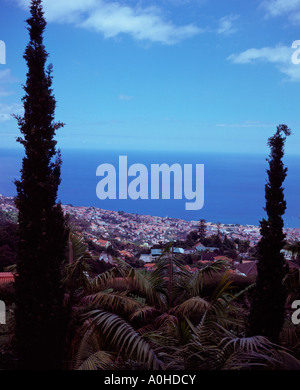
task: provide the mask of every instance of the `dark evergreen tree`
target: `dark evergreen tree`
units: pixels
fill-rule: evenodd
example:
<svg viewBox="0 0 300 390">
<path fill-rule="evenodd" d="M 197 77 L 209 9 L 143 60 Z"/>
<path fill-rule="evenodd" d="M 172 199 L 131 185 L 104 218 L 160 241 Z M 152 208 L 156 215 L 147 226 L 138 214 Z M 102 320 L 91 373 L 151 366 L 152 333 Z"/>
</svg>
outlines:
<svg viewBox="0 0 300 390">
<path fill-rule="evenodd" d="M 261 238 L 258 244 L 258 257 L 256 289 L 252 303 L 249 318 L 249 335 L 263 335 L 275 342 L 278 342 L 280 333 L 284 322 L 284 308 L 286 297 L 285 289 L 282 282 L 286 272 L 284 257 L 281 251 L 285 243 L 285 236 L 283 232 L 283 221 L 282 217 L 285 211 L 286 207 L 282 185 L 287 174 L 287 170 L 284 166 L 282 159 L 284 155 L 284 146 L 286 137 L 292 133 L 286 125 L 278 125 L 276 133 L 267 141 L 271 151 L 268 161 L 269 165 L 268 174 L 268 181 L 265 187 L 265 194 L 266 204 L 265 208 L 268 218 L 261 221 L 260 226 Z"/>
<path fill-rule="evenodd" d="M 192 246 L 196 244 L 198 240 L 198 231 L 196 230 L 194 230 L 190 232 L 187 234 L 186 243 L 187 241 L 188 246 Z"/>
<path fill-rule="evenodd" d="M 221 227 L 221 223 L 219 222 L 217 222 L 217 235 L 221 240 L 221 235 L 222 237 L 220 228 Z"/>
<path fill-rule="evenodd" d="M 23 138 L 19 137 L 18 141 L 24 146 L 25 152 L 21 172 L 21 180 L 15 182 L 17 190 L 16 205 L 18 209 L 18 230 L 19 240 L 17 254 L 16 303 L 16 332 L 20 369 L 59 369 L 61 365 L 64 343 L 64 332 L 65 322 L 63 304 L 64 293 L 61 284 L 62 262 L 64 258 L 68 233 L 61 205 L 57 203 L 57 193 L 60 182 L 61 161 L 60 154 L 56 149 L 55 133 L 63 124 L 54 122 L 54 115 L 56 102 L 51 89 L 52 81 L 52 66 L 45 67 L 48 55 L 43 44 L 43 33 L 47 23 L 44 18 L 41 0 L 32 0 L 30 8 L 31 16 L 27 21 L 30 40 L 26 48 L 24 56 L 28 67 L 27 79 L 24 88 L 25 94 L 23 98 L 24 116 L 16 116 Z"/>
<path fill-rule="evenodd" d="M 222 244 L 222 247 L 224 251 L 229 250 L 234 250 L 235 248 L 235 244 L 233 240 L 228 239 L 227 235 L 225 234 Z"/>
<path fill-rule="evenodd" d="M 205 222 L 206 223 L 205 219 L 201 219 L 198 224 L 198 237 L 201 243 L 202 241 L 206 236 L 206 226 Z"/>
</svg>

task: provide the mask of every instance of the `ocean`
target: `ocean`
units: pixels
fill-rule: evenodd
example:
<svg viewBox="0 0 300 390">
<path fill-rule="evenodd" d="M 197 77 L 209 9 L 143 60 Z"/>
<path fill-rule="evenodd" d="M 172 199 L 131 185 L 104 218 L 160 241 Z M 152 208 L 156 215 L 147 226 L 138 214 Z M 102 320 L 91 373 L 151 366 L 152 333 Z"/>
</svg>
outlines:
<svg viewBox="0 0 300 390">
<path fill-rule="evenodd" d="M 92 206 L 109 210 L 122 211 L 132 213 L 192 220 L 204 219 L 209 222 L 219 222 L 229 224 L 258 225 L 260 220 L 266 216 L 263 208 L 265 204 L 264 189 L 267 178 L 266 170 L 269 166 L 264 155 L 221 154 L 173 152 L 104 151 L 100 150 L 76 150 L 64 149 L 62 153 L 62 181 L 59 188 L 58 199 L 64 204 L 71 204 L 75 206 Z M 114 199 L 99 200 L 96 194 L 96 187 L 101 178 L 96 176 L 96 169 L 101 164 L 112 164 L 118 172 L 119 156 L 128 156 L 128 166 L 138 163 L 145 165 L 150 173 L 150 164 L 181 164 L 193 164 L 193 170 L 196 164 L 204 164 L 204 207 L 199 210 L 185 210 L 186 199 L 173 199 L 171 190 L 171 199 Z M 300 203 L 299 199 L 300 189 L 300 156 L 285 156 L 284 163 L 288 170 L 288 174 L 284 184 L 284 190 L 287 207 L 284 217 L 285 227 L 294 228 L 300 228 Z M 0 194 L 7 196 L 12 196 L 16 195 L 13 179 L 19 179 L 22 160 L 22 151 L 3 149 L 0 152 Z M 128 183 L 133 179 L 129 178 Z"/>
</svg>

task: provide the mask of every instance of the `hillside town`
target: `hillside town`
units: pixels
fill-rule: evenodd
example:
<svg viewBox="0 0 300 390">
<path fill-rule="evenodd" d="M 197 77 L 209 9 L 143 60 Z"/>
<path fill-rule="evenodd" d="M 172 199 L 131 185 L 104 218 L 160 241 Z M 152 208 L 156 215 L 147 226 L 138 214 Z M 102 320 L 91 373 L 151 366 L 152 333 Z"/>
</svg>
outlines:
<svg viewBox="0 0 300 390">
<path fill-rule="evenodd" d="M 149 269 L 157 256 L 161 254 L 161 249 L 163 245 L 169 242 L 180 243 L 185 242 L 190 233 L 198 230 L 199 221 L 189 221 L 166 217 L 132 214 L 121 211 L 114 211 L 91 207 L 77 207 L 70 205 L 62 205 L 64 212 L 68 215 L 78 234 L 88 242 L 93 243 L 92 252 L 98 254 L 100 259 L 112 263 L 113 261 L 112 251 L 108 252 L 109 248 L 118 250 L 118 254 L 121 258 L 129 260 L 135 258 L 145 263 L 145 267 Z M 210 237 L 216 235 L 233 241 L 247 242 L 247 250 L 240 250 L 236 243 L 236 256 L 230 261 L 236 260 L 240 264 L 250 262 L 253 269 L 253 250 L 251 256 L 251 249 L 255 248 L 260 238 L 259 226 L 250 225 L 228 224 L 205 222 L 205 236 Z M 196 240 L 183 248 L 175 248 L 178 253 L 184 255 L 198 255 L 202 264 L 209 261 L 214 261 L 224 257 L 218 248 L 204 245 Z M 17 212 L 14 202 L 14 198 L 0 195 L 0 210 L 15 216 Z M 287 240 L 300 239 L 300 229 L 285 228 Z M 292 254 L 285 250 L 286 260 L 292 260 Z"/>
<path fill-rule="evenodd" d="M 121 211 L 115 211 L 92 207 L 77 207 L 70 205 L 62 205 L 64 211 L 80 224 L 83 223 L 84 227 L 89 237 L 93 240 L 101 238 L 108 241 L 112 236 L 115 240 L 132 242 L 138 245 L 150 247 L 155 244 L 184 239 L 190 231 L 197 229 L 198 221 L 189 221 L 167 217 L 163 217 L 147 215 L 132 214 Z M 231 239 L 249 240 L 250 246 L 255 246 L 258 242 L 260 238 L 259 226 L 249 225 L 231 224 L 215 223 L 206 221 L 207 236 L 215 234 L 219 229 L 221 233 Z M 17 212 L 13 197 L 6 197 L 0 194 L 0 210 L 15 213 Z M 287 235 L 287 239 L 293 238 L 300 239 L 300 228 L 285 228 L 283 232 Z"/>
</svg>

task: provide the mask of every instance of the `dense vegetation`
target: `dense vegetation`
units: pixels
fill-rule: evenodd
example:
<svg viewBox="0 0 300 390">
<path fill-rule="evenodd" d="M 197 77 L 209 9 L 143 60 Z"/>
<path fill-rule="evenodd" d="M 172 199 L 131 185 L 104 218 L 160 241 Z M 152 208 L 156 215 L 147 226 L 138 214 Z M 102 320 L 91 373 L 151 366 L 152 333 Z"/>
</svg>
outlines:
<svg viewBox="0 0 300 390">
<path fill-rule="evenodd" d="M 0 272 L 4 272 L 5 268 L 16 263 L 16 258 L 17 236 L 17 223 L 15 222 L 15 218 L 11 214 L 4 212 L 0 210 Z"/>
<path fill-rule="evenodd" d="M 70 234 L 68 255 L 69 263 L 65 266 L 63 282 L 66 290 L 65 305 L 69 312 L 68 333 L 64 369 L 72 370 L 155 369 L 201 370 L 208 369 L 300 369 L 299 326 L 290 323 L 290 311 L 286 313 L 285 322 L 278 344 L 274 344 L 266 337 L 259 335 L 247 337 L 247 321 L 254 285 L 248 280 L 247 286 L 239 286 L 239 279 L 229 273 L 226 262 L 221 260 L 206 266 L 194 273 L 189 273 L 181 263 L 179 257 L 172 252 L 171 245 L 167 246 L 151 272 L 134 268 L 124 261 L 116 259 L 115 266 L 95 276 L 90 267 L 90 255 L 83 240 L 75 234 Z M 299 299 L 299 274 L 291 273 L 283 280 L 288 292 L 287 307 L 292 299 Z M 14 357 L 13 326 L 10 335 L 6 340 L 12 340 L 8 350 Z"/>
</svg>

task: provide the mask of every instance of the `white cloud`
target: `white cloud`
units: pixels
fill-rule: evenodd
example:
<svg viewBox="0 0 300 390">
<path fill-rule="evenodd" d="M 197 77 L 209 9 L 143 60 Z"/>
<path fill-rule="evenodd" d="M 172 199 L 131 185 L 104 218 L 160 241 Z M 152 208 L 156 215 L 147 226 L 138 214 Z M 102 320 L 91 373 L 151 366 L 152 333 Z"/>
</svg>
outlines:
<svg viewBox="0 0 300 390">
<path fill-rule="evenodd" d="M 219 26 L 216 31 L 219 34 L 231 35 L 233 33 L 237 31 L 237 30 L 233 25 L 234 21 L 236 21 L 239 17 L 239 15 L 230 15 L 222 17 L 219 21 Z"/>
<path fill-rule="evenodd" d="M 10 96 L 14 94 L 15 93 L 6 89 L 1 86 L 0 87 L 0 97 L 5 97 Z"/>
<path fill-rule="evenodd" d="M 14 77 L 13 77 L 11 73 L 11 69 L 3 69 L 5 70 L 0 70 L 0 83 L 13 83 L 19 81 Z"/>
<path fill-rule="evenodd" d="M 0 70 L 0 97 L 6 97 L 14 94 L 15 93 L 11 91 L 6 88 L 6 84 L 17 82 L 18 80 L 12 76 L 11 71 L 10 69 L 3 69 L 5 70 Z"/>
<path fill-rule="evenodd" d="M 5 122 L 10 120 L 13 119 L 12 115 L 14 114 L 19 115 L 17 114 L 22 114 L 23 110 L 23 108 L 21 104 L 14 103 L 12 104 L 1 104 L 0 102 L 0 122 Z"/>
<path fill-rule="evenodd" d="M 256 48 L 252 48 L 238 54 L 234 54 L 230 55 L 227 59 L 235 63 L 244 64 L 248 63 L 252 63 L 258 60 L 270 62 L 275 63 L 284 63 L 290 60 L 292 52 L 292 48 L 285 46 L 278 46 L 276 47 L 266 47 L 258 49 Z"/>
<path fill-rule="evenodd" d="M 294 49 L 290 47 L 282 45 L 279 45 L 275 47 L 252 48 L 242 52 L 238 54 L 232 54 L 226 59 L 237 64 L 253 64 L 257 62 L 261 62 L 270 63 L 274 64 L 279 71 L 288 76 L 289 81 L 300 81 L 300 64 L 293 64 L 291 59 Z"/>
<path fill-rule="evenodd" d="M 105 38 L 110 38 L 115 37 L 121 34 L 127 34 L 137 40 L 143 40 L 165 44 L 174 44 L 180 41 L 194 36 L 203 31 L 193 24 L 178 26 L 170 21 L 165 20 L 159 7 L 140 7 L 136 1 L 137 6 L 128 5 L 115 1 L 93 0 L 44 0 L 44 9 L 46 18 L 48 22 L 71 23 L 76 25 L 76 26 L 96 31 L 103 34 Z M 16 0 L 23 8 L 28 6 L 29 0 Z"/>
<path fill-rule="evenodd" d="M 263 6 L 270 16 L 277 16 L 282 14 L 283 13 L 293 12 L 296 11 L 300 11 L 300 0 L 264 0 L 262 3 L 262 8 Z"/>
<path fill-rule="evenodd" d="M 46 17 L 49 22 L 66 22 L 73 23 L 79 20 L 83 13 L 87 12 L 91 12 L 97 5 L 100 2 L 96 0 L 43 0 L 43 7 Z M 15 0 L 23 9 L 29 10 L 30 0 Z"/>
<path fill-rule="evenodd" d="M 267 14 L 267 16 L 272 17 L 280 16 L 283 15 L 287 15 L 290 21 L 294 23 L 299 23 L 300 21 L 300 0 L 264 0 L 261 5 L 265 10 Z"/>
<path fill-rule="evenodd" d="M 131 35 L 135 40 L 148 40 L 154 42 L 158 42 L 166 44 L 174 44 L 184 39 L 192 37 L 200 32 L 199 28 L 193 25 L 179 26 L 175 26 L 173 23 L 164 21 L 158 9 L 153 7 L 142 9 L 136 9 L 126 6 L 121 6 L 117 3 L 106 4 L 87 18 L 81 25 L 82 26 L 103 33 L 106 38 L 111 38 L 123 33 Z"/>
</svg>

